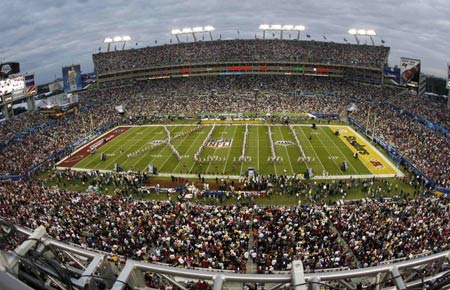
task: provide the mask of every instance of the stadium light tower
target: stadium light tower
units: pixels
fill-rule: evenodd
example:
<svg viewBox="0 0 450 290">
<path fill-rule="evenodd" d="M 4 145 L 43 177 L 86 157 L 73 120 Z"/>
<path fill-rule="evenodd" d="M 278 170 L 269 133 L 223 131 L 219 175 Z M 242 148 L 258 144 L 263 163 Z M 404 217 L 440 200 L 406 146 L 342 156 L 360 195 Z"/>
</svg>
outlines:
<svg viewBox="0 0 450 290">
<path fill-rule="evenodd" d="M 172 29 L 171 33 L 173 36 L 174 34 L 176 38 L 178 43 L 180 43 L 180 39 L 179 39 L 178 35 L 181 34 L 181 30 L 179 29 Z"/>
<path fill-rule="evenodd" d="M 301 39 L 300 38 L 300 33 L 305 30 L 305 27 L 302 25 L 297 25 L 294 27 L 294 31 L 297 31 L 297 40 Z"/>
<path fill-rule="evenodd" d="M 367 29 L 366 33 L 369 37 L 371 41 L 372 45 L 374 45 L 374 42 L 372 36 L 376 36 L 376 32 L 372 29 L 368 30 Z"/>
<path fill-rule="evenodd" d="M 354 35 L 354 36 L 356 40 L 357 44 L 360 44 L 360 41 L 357 36 L 368 36 L 370 39 L 373 46 L 374 44 L 374 42 L 372 36 L 376 36 L 377 35 L 375 31 L 372 29 L 364 30 L 366 29 L 357 29 L 353 28 L 348 31 L 349 34 Z"/>
<path fill-rule="evenodd" d="M 269 30 L 270 29 L 270 25 L 266 24 L 261 24 L 259 27 L 259 29 L 263 31 L 263 39 L 265 39 L 265 34 L 266 30 Z"/>
<path fill-rule="evenodd" d="M 209 33 L 210 38 L 211 42 L 213 40 L 212 33 L 214 30 L 215 32 L 215 28 L 212 26 L 209 25 L 204 27 L 204 31 Z"/>
<path fill-rule="evenodd" d="M 110 50 L 110 46 L 113 41 L 113 39 L 109 37 L 108 37 L 104 39 L 104 43 L 107 43 L 107 52 L 111 51 Z"/>
<path fill-rule="evenodd" d="M 297 32 L 297 40 L 301 39 L 300 38 L 300 33 L 306 29 L 303 25 L 284 25 L 274 24 L 276 25 L 260 24 L 259 29 L 263 31 L 263 39 L 265 39 L 266 30 L 267 31 L 275 31 L 280 32 L 280 39 L 283 39 L 283 32 L 286 31 L 292 31 Z"/>
<path fill-rule="evenodd" d="M 122 39 L 123 43 L 122 50 L 126 49 L 125 48 L 126 42 L 130 41 L 131 39 L 131 37 L 127 35 L 125 36 L 123 36 Z"/>
<path fill-rule="evenodd" d="M 175 35 L 176 38 L 178 43 L 180 43 L 179 35 L 186 34 L 191 34 L 193 38 L 196 43 L 197 39 L 196 33 L 204 33 L 208 32 L 211 40 L 213 40 L 212 33 L 212 31 L 215 31 L 215 27 L 209 25 L 208 26 L 202 27 L 194 27 L 192 28 L 188 27 L 181 29 L 172 29 L 171 32 L 172 35 Z"/>
<path fill-rule="evenodd" d="M 348 31 L 349 34 L 354 36 L 357 44 L 358 44 L 359 46 L 360 42 L 357 36 L 357 30 L 353 28 Z"/>
<path fill-rule="evenodd" d="M 111 43 L 123 43 L 122 48 L 123 51 L 125 48 L 126 42 L 130 41 L 131 39 L 131 37 L 127 35 L 123 36 L 120 36 L 108 37 L 104 39 L 104 43 L 108 43 L 107 50 L 109 53 L 110 49 Z"/>
</svg>

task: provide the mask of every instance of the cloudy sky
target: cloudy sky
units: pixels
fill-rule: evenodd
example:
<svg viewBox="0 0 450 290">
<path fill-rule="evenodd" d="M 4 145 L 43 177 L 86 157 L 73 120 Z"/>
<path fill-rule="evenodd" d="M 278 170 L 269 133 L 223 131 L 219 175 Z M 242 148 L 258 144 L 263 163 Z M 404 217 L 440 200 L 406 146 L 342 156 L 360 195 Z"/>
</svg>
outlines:
<svg viewBox="0 0 450 290">
<path fill-rule="evenodd" d="M 192 0 L 186 1 L 164 0 L 30 0 L 2 1 L 0 13 L 2 23 L 0 30 L 0 62 L 20 61 L 22 72 L 35 72 L 38 83 L 48 82 L 61 75 L 61 66 L 80 63 L 83 72 L 93 71 L 92 54 L 98 51 L 100 46 L 103 52 L 107 48 L 103 43 L 104 37 L 116 35 L 129 35 L 133 38 L 128 47 L 139 47 L 151 45 L 169 43 L 171 37 L 170 32 L 172 28 L 212 25 L 216 27 L 215 38 L 222 34 L 222 39 L 243 38 L 254 38 L 255 34 L 262 35 L 258 30 L 259 24 L 300 24 L 305 26 L 312 39 L 323 40 L 324 34 L 328 41 L 343 42 L 344 37 L 353 42 L 355 40 L 347 34 L 348 28 L 374 28 L 379 35 L 374 39 L 377 45 L 383 39 L 386 45 L 391 47 L 390 64 L 398 64 L 401 56 L 421 59 L 424 72 L 444 77 L 447 62 L 450 58 L 450 10 L 448 0 L 300 0 L 285 1 L 249 0 Z"/>
</svg>

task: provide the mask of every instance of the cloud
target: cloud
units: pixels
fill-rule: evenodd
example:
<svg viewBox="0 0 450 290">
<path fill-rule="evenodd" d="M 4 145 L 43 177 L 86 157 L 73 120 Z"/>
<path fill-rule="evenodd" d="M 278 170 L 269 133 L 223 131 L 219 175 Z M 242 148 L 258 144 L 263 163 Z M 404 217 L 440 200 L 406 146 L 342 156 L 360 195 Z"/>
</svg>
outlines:
<svg viewBox="0 0 450 290">
<path fill-rule="evenodd" d="M 93 71 L 92 54 L 105 47 L 102 41 L 107 36 L 128 34 L 132 36 L 131 46 L 154 45 L 155 39 L 160 44 L 168 43 L 171 37 L 170 30 L 177 27 L 213 25 L 217 28 L 216 37 L 222 34 L 222 38 L 253 38 L 261 23 L 278 24 L 301 24 L 306 26 L 307 32 L 313 39 L 322 40 L 325 34 L 329 41 L 343 42 L 344 37 L 353 42 L 355 40 L 345 32 L 352 27 L 373 28 L 380 34 L 373 39 L 379 45 L 382 38 L 391 49 L 390 64 L 398 64 L 401 56 L 423 59 L 423 71 L 444 76 L 448 57 L 450 23 L 448 16 L 450 11 L 447 1 L 442 0 L 412 1 L 400 1 L 374 0 L 370 1 L 352 0 L 343 1 L 327 0 L 300 0 L 292 1 L 246 0 L 178 1 L 172 0 L 158 1 L 131 0 L 125 2 L 121 0 L 85 0 L 69 1 L 38 0 L 32 1 L 16 0 L 2 3 L 2 44 L 0 54 L 2 61 L 19 61 L 23 71 L 35 72 L 39 83 L 50 81 L 56 76 L 60 76 L 62 66 L 80 62 L 83 72 Z"/>
</svg>

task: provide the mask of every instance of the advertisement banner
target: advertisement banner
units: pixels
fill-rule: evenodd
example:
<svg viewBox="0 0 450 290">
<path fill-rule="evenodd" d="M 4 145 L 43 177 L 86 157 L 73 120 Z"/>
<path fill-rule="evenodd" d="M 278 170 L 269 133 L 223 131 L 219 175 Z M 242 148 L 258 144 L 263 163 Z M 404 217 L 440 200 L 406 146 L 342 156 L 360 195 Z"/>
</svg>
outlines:
<svg viewBox="0 0 450 290">
<path fill-rule="evenodd" d="M 63 67 L 62 69 L 64 88 L 64 92 L 70 92 L 80 90 L 82 89 L 81 74 L 81 70 L 80 65 L 71 65 L 73 66 Z"/>
<path fill-rule="evenodd" d="M 26 87 L 36 86 L 35 85 L 35 83 L 34 74 L 28 74 L 24 76 L 25 78 L 25 83 Z"/>
<path fill-rule="evenodd" d="M 85 87 L 87 85 L 96 81 L 96 76 L 95 72 L 91 72 L 91 73 L 82 74 L 81 77 L 82 82 L 82 86 Z"/>
<path fill-rule="evenodd" d="M 449 89 L 450 89 L 450 62 L 448 62 L 447 65 L 448 71 L 448 75 L 446 88 Z"/>
<path fill-rule="evenodd" d="M 401 85 L 407 86 L 418 87 L 419 83 L 420 72 L 421 66 L 421 61 L 416 59 L 412 59 L 403 57 L 402 56 L 401 61 L 400 70 L 401 68 L 400 77 Z"/>
<path fill-rule="evenodd" d="M 384 69 L 384 76 L 385 78 L 390 80 L 396 85 L 400 85 L 400 68 L 396 66 L 392 67 L 389 66 L 385 66 Z"/>
</svg>

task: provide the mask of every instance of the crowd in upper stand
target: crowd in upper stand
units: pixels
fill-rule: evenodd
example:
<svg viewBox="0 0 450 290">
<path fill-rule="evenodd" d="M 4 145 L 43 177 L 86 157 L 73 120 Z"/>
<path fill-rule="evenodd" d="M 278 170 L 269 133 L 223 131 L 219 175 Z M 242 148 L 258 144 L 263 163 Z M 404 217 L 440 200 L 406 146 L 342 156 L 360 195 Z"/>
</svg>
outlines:
<svg viewBox="0 0 450 290">
<path fill-rule="evenodd" d="M 410 109 L 414 112 L 444 126 L 449 123 L 450 114 L 449 109 L 442 105 L 424 101 L 420 101 L 423 106 L 412 105 L 419 98 L 407 95 L 395 96 L 402 90 L 397 88 L 374 86 L 333 79 L 281 76 L 240 76 L 235 77 L 206 77 L 138 82 L 131 86 L 107 89 L 91 90 L 80 93 L 80 108 L 75 115 L 59 119 L 53 124 L 47 124 L 47 120 L 37 112 L 23 114 L 10 119 L 0 125 L 2 145 L 0 152 L 0 175 L 21 174 L 50 155 L 101 127 L 109 124 L 131 120 L 137 124 L 152 122 L 156 115 L 180 115 L 191 116 L 230 112 L 254 112 L 263 115 L 269 112 L 298 112 L 339 114 L 344 117 L 352 103 L 357 104 L 358 111 L 350 113 L 355 119 L 382 137 L 440 186 L 448 187 L 450 183 L 449 173 L 450 163 L 450 138 L 440 131 L 431 129 L 405 112 Z M 115 106 L 123 105 L 126 111 L 126 119 L 115 111 Z M 14 136 L 32 127 L 41 128 L 18 138 Z"/>
<path fill-rule="evenodd" d="M 283 206 L 261 207 L 253 204 L 219 205 L 214 206 L 172 201 L 144 201 L 118 195 L 114 196 L 80 193 L 42 186 L 37 182 L 1 182 L 0 187 L 0 217 L 5 217 L 22 226 L 33 228 L 44 225 L 48 233 L 55 239 L 129 258 L 187 268 L 208 268 L 244 272 L 250 258 L 256 264 L 258 273 L 272 273 L 279 270 L 289 270 L 293 259 L 301 259 L 307 272 L 327 268 L 348 267 L 365 267 L 398 258 L 410 258 L 416 255 L 443 251 L 450 249 L 450 200 L 447 196 L 439 197 L 419 196 L 414 198 L 394 200 L 373 199 L 353 204 L 322 205 L 314 202 L 310 205 L 287 207 Z M 348 184 L 342 181 L 337 187 L 347 188 Z"/>
<path fill-rule="evenodd" d="M 329 42 L 278 40 L 220 40 L 216 41 L 185 43 L 141 48 L 94 54 L 94 62 L 98 75 L 147 68 L 174 65 L 188 65 L 206 63 L 216 63 L 237 61 L 242 62 L 286 62 L 332 64 L 379 68 L 385 63 L 389 52 L 389 48 L 380 46 L 364 46 Z"/>
</svg>

